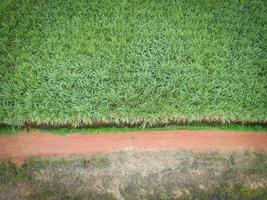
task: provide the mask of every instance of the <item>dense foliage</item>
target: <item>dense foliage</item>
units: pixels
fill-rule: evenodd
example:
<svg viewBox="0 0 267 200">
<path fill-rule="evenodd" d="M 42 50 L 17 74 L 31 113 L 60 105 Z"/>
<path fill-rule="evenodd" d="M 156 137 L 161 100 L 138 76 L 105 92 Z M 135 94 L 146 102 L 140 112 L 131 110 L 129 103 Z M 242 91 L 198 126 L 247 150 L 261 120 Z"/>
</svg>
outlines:
<svg viewBox="0 0 267 200">
<path fill-rule="evenodd" d="M 194 122 L 199 120 L 225 122 L 267 122 L 267 103 L 266 82 L 267 78 L 266 55 L 266 25 L 267 1 L 262 0 L 222 1 L 203 0 L 199 1 L 178 0 L 140 1 L 91 0 L 71 1 L 49 0 L 43 1 L 23 0 L 3 0 L 0 6 L 0 118 L 1 124 L 18 125 L 25 123 L 46 123 L 51 125 L 66 124 L 76 126 L 81 123 L 89 125 L 93 123 L 99 125 L 113 123 L 120 125 L 127 124 L 139 124 L 151 126 L 156 124 Z"/>
</svg>

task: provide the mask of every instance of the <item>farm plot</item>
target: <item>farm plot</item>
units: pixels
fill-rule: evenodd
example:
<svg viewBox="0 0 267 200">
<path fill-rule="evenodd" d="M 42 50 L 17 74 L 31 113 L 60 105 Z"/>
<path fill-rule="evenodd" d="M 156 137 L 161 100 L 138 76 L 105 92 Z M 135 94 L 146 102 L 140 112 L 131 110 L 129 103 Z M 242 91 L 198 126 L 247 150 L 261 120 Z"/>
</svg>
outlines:
<svg viewBox="0 0 267 200">
<path fill-rule="evenodd" d="M 203 1 L 198 2 L 188 1 L 93 1 L 22 1 L 4 0 L 0 6 L 0 123 L 10 125 L 34 124 L 79 126 L 86 125 L 102 126 L 107 125 L 132 126 L 137 125 L 150 126 L 196 122 L 212 122 L 227 123 L 231 122 L 254 123 L 267 123 L 267 103 L 266 82 L 267 78 L 266 57 L 266 1 Z"/>
</svg>

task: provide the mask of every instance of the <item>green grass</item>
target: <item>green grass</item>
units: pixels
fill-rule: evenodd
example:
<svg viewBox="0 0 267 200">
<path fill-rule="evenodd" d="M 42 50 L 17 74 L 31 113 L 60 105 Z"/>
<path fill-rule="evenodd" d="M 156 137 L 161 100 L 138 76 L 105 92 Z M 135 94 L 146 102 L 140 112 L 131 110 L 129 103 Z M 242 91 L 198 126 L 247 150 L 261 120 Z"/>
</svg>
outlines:
<svg viewBox="0 0 267 200">
<path fill-rule="evenodd" d="M 200 200 L 212 200 L 217 199 L 228 200 L 249 200 L 266 199 L 267 197 L 267 193 L 266 189 L 259 188 L 253 189 L 250 188 L 245 186 L 237 186 L 232 188 L 230 187 L 221 186 L 213 190 L 206 192 L 198 193 L 196 194 L 183 199 L 184 200 L 195 200 L 193 199 Z"/>
<path fill-rule="evenodd" d="M 138 128 L 140 127 L 132 128 L 126 128 L 128 127 L 122 128 L 117 127 L 91 128 L 81 128 L 77 129 L 73 128 L 71 129 L 65 128 L 61 128 L 55 129 L 57 128 L 47 129 L 39 129 L 42 131 L 48 131 L 53 133 L 62 135 L 74 133 L 89 134 L 109 133 L 111 132 L 122 133 L 135 132 L 156 131 L 161 131 L 182 130 L 215 130 L 236 131 L 250 131 L 263 132 L 267 132 L 267 128 L 266 127 L 258 126 L 251 126 L 231 125 L 212 126 L 202 125 L 193 125 L 189 126 L 171 126 L 155 128 Z M 1 133 L 1 128 L 0 131 Z"/>
<path fill-rule="evenodd" d="M 44 133 L 44 132 L 48 132 L 61 135 L 71 134 L 75 133 L 84 134 L 91 134 L 112 133 L 123 133 L 136 132 L 157 131 L 162 131 L 183 130 L 214 130 L 235 131 L 244 131 L 263 132 L 267 132 L 267 127 L 261 126 L 252 126 L 238 125 L 230 124 L 228 125 L 218 125 L 214 126 L 204 125 L 193 125 L 187 126 L 183 125 L 179 126 L 169 126 L 163 127 L 153 128 L 131 127 L 133 128 L 126 127 L 120 128 L 122 127 L 110 127 L 88 128 L 51 128 L 47 129 L 43 128 L 39 129 L 29 129 L 29 133 L 36 131 L 34 130 L 38 130 Z M 0 127 L 0 135 L 8 135 L 20 133 L 23 129 L 17 128 L 4 127 Z"/>
<path fill-rule="evenodd" d="M 202 0 L 197 2 L 168 0 L 150 1 L 119 1 L 112 0 L 104 1 L 62 1 L 58 0 L 38 1 L 4 0 L 0 6 L 0 123 L 15 126 L 26 124 L 45 124 L 49 126 L 65 125 L 76 126 L 86 125 L 101 126 L 109 124 L 117 126 L 143 126 L 147 127 L 170 124 L 183 124 L 191 122 L 208 122 L 228 123 L 232 122 L 253 123 L 267 123 L 267 100 L 266 83 L 267 79 L 266 56 L 266 23 L 267 1 L 255 0 L 231 1 Z"/>
</svg>

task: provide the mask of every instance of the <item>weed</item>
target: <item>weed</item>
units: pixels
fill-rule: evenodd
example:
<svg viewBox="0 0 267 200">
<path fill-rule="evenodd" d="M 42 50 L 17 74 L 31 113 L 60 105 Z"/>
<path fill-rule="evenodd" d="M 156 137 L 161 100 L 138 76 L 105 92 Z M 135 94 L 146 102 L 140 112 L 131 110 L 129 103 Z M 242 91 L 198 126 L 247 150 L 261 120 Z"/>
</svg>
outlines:
<svg viewBox="0 0 267 200">
<path fill-rule="evenodd" d="M 105 169 L 109 167 L 110 167 L 111 163 L 109 159 L 106 155 L 102 154 L 98 154 L 94 155 L 91 159 L 87 161 L 89 165 L 90 166 L 97 169 Z"/>
<path fill-rule="evenodd" d="M 214 200 L 218 199 L 225 200 L 231 199 L 232 200 L 249 200 L 266 199 L 267 197 L 267 193 L 265 189 L 260 188 L 256 189 L 252 189 L 248 187 L 244 186 L 236 186 L 233 188 L 227 187 L 222 185 L 222 186 L 215 188 L 208 192 L 202 193 L 197 193 L 184 198 L 184 200 L 191 200 L 195 199 L 200 200 Z"/>
<path fill-rule="evenodd" d="M 189 151 L 168 152 L 130 151 L 108 154 L 100 154 L 86 158 L 80 157 L 73 157 L 61 159 L 55 158 L 44 159 L 32 158 L 28 160 L 22 165 L 18 165 L 8 162 L 4 162 L 0 163 L 0 199 L 28 199 L 32 200 L 55 199 L 67 199 L 71 200 L 80 199 L 102 199 L 153 200 L 182 199 L 191 200 L 195 199 L 200 200 L 208 199 L 212 200 L 219 199 L 247 200 L 262 199 L 266 199 L 267 195 L 266 190 L 267 186 L 266 159 L 267 152 L 249 152 L 245 151 L 221 153 L 217 152 L 196 153 Z"/>
</svg>

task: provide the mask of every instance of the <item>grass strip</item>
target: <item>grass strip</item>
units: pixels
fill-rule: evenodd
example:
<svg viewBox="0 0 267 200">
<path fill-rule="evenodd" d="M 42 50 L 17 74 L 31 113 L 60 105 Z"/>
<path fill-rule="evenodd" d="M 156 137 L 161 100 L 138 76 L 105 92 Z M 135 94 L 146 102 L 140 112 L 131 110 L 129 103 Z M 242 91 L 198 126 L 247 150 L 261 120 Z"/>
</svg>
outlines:
<svg viewBox="0 0 267 200">
<path fill-rule="evenodd" d="M 213 130 L 236 131 L 244 131 L 263 132 L 267 132 L 267 127 L 261 126 L 256 126 L 236 125 L 231 124 L 227 125 L 220 125 L 214 126 L 202 125 L 180 126 L 172 126 L 153 128 L 147 128 L 137 127 L 133 128 L 123 127 L 125 128 L 117 127 L 110 127 L 88 128 L 57 128 L 29 129 L 28 132 L 30 133 L 35 131 L 38 130 L 42 132 L 47 132 L 62 135 L 78 133 L 81 134 L 90 134 L 113 133 L 123 133 L 136 132 L 157 131 L 161 131 L 184 130 Z M 27 129 L 16 128 L 4 127 L 0 127 L 0 135 L 12 135 L 22 133 L 20 132 Z"/>
</svg>

